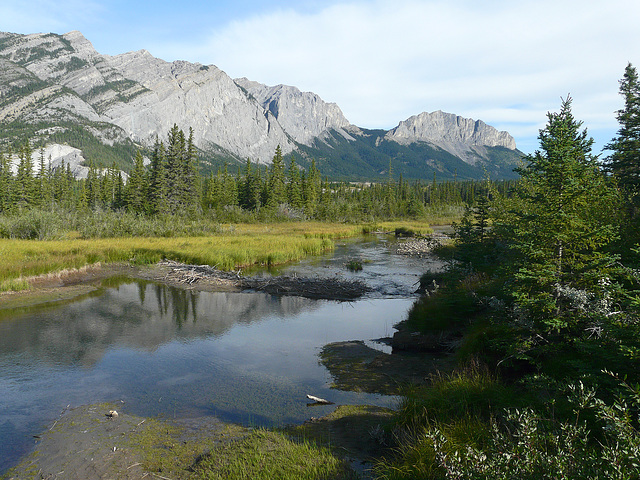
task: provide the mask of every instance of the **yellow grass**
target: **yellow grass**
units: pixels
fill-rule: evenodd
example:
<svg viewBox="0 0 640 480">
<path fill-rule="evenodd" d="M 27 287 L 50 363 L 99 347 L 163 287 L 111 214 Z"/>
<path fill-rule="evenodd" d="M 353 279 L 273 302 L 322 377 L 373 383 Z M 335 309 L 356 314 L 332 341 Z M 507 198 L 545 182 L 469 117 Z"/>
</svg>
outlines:
<svg viewBox="0 0 640 480">
<path fill-rule="evenodd" d="M 69 268 L 79 268 L 93 263 L 128 262 L 137 264 L 154 263 L 163 259 L 169 259 L 192 264 L 208 264 L 224 270 L 228 270 L 256 265 L 274 265 L 296 260 L 333 249 L 332 239 L 359 235 L 363 229 L 352 225 L 307 222 L 301 223 L 227 225 L 223 229 L 223 233 L 207 237 L 78 239 L 52 241 L 16 240 L 0 239 L 0 290 L 13 290 L 21 285 L 26 286 L 24 279 L 34 276 L 53 273 Z"/>
</svg>

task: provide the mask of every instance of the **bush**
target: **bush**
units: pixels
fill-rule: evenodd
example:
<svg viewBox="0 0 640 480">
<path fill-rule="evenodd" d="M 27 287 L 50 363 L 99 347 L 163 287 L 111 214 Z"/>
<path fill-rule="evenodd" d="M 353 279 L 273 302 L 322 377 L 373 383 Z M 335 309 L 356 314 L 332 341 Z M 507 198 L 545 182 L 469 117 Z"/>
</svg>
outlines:
<svg viewBox="0 0 640 480">
<path fill-rule="evenodd" d="M 79 231 L 81 238 L 147 237 L 173 237 L 206 236 L 221 232 L 219 224 L 209 221 L 198 221 L 178 216 L 156 216 L 152 217 L 125 212 L 102 211 L 98 210 L 85 216 L 80 223 Z"/>
<path fill-rule="evenodd" d="M 20 210 L 17 214 L 2 216 L 0 218 L 0 238 L 6 238 L 32 240 L 49 240 L 62 239 L 73 229 L 76 222 L 75 215 L 65 212 L 56 210 L 52 211 L 37 209 Z"/>
<path fill-rule="evenodd" d="M 619 399 L 609 406 L 594 396 L 594 391 L 586 389 L 581 383 L 573 387 L 574 418 L 559 422 L 552 417 L 544 418 L 531 409 L 508 410 L 503 424 L 493 420 L 491 439 L 484 449 L 469 445 L 462 449 L 452 449 L 447 446 L 448 441 L 445 435 L 437 429 L 431 431 L 426 435 L 432 442 L 437 463 L 441 468 L 446 479 L 482 479 L 509 478 L 525 480 L 554 479 L 640 479 L 640 436 L 637 413 L 634 418 L 628 400 L 637 408 L 640 404 L 640 390 L 636 387 L 628 389 L 631 394 L 626 400 Z M 600 424 L 600 431 L 593 431 L 580 416 L 587 409 L 594 409 Z"/>
</svg>

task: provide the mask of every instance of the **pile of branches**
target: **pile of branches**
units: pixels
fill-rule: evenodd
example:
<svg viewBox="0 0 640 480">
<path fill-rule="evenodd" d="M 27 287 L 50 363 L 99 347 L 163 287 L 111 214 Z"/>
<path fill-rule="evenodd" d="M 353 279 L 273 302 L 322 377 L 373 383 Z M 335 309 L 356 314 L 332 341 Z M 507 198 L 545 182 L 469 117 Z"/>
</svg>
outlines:
<svg viewBox="0 0 640 480">
<path fill-rule="evenodd" d="M 337 277 L 324 278 L 320 277 L 277 276 L 271 277 L 242 277 L 239 272 L 226 272 L 207 265 L 189 265 L 171 261 L 163 261 L 161 264 L 172 268 L 162 279 L 191 286 L 204 281 L 210 285 L 228 286 L 259 291 L 275 295 L 290 295 L 316 299 L 349 300 L 357 299 L 372 289 L 361 280 L 350 280 Z"/>
<path fill-rule="evenodd" d="M 290 295 L 299 296 L 316 299 L 349 300 L 355 300 L 371 290 L 364 282 L 357 280 L 350 280 L 337 277 L 322 278 L 318 277 L 310 278 L 291 276 L 277 276 L 268 278 L 249 278 L 243 279 L 242 283 L 244 287 L 276 295 Z"/>
<path fill-rule="evenodd" d="M 160 262 L 161 265 L 170 266 L 171 270 L 164 276 L 163 280 L 192 285 L 204 280 L 211 284 L 211 283 L 230 286 L 241 287 L 241 282 L 240 271 L 236 272 L 228 272 L 222 271 L 208 265 L 189 265 L 167 260 Z"/>
</svg>

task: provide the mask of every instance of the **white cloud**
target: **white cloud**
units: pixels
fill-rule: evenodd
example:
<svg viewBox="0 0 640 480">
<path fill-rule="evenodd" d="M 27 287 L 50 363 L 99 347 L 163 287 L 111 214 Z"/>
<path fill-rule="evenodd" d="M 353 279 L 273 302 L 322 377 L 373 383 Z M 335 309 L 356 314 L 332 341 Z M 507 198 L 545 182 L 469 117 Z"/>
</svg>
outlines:
<svg viewBox="0 0 640 480">
<path fill-rule="evenodd" d="M 103 11 L 103 7 L 91 0 L 30 0 L 23 2 L 3 2 L 0 6 L 0 31 L 16 33 L 46 33 L 50 32 L 63 33 L 72 30 L 79 29 L 78 25 L 87 21 L 97 18 Z"/>
<path fill-rule="evenodd" d="M 640 1 L 614 0 L 608 2 L 543 0 L 520 2 L 453 2 L 397 0 L 361 2 L 333 5 L 310 15 L 286 10 L 236 21 L 212 33 L 200 47 L 190 46 L 189 59 L 215 64 L 233 76 L 244 76 L 268 84 L 286 83 L 318 93 L 326 100 L 338 103 L 352 123 L 369 128 L 389 128 L 413 114 L 440 109 L 483 120 L 529 137 L 537 136 L 538 126 L 546 121 L 545 111 L 559 109 L 560 99 L 570 93 L 574 98 L 574 112 L 597 122 L 598 128 L 616 128 L 613 112 L 617 107 L 617 83 L 628 61 L 639 60 L 640 31 L 635 24 L 640 15 Z M 184 57 L 185 45 L 158 46 L 176 58 Z"/>
</svg>

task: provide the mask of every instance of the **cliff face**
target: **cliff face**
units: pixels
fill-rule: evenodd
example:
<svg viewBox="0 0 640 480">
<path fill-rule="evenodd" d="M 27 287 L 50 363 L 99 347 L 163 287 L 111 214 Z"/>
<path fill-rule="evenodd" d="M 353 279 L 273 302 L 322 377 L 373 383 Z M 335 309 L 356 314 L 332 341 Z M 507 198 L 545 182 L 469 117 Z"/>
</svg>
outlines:
<svg viewBox="0 0 640 480">
<path fill-rule="evenodd" d="M 343 163 L 363 164 L 363 147 L 356 145 L 364 136 L 363 130 L 350 124 L 336 104 L 323 101 L 318 95 L 285 85 L 268 86 L 243 78 L 234 80 L 216 66 L 181 61 L 169 62 L 156 58 L 145 50 L 110 56 L 100 54 L 80 32 L 75 31 L 62 35 L 0 33 L 0 125 L 5 127 L 4 141 L 29 139 L 39 143 L 66 142 L 85 151 L 87 142 L 111 147 L 118 146 L 131 153 L 139 146 L 151 146 L 158 138 L 162 140 L 175 123 L 186 132 L 192 127 L 195 144 L 205 156 L 232 161 L 269 163 L 278 144 L 285 154 L 295 151 L 304 159 L 326 154 L 334 164 Z M 484 123 L 441 112 L 413 116 L 388 132 L 383 132 L 376 147 L 384 140 L 405 146 L 424 144 L 443 150 L 469 164 L 491 160 L 488 149 L 499 146 L 515 152 L 515 142 L 507 132 L 500 132 Z M 367 157 L 383 164 L 389 152 L 367 152 Z M 130 153 L 123 160 L 123 166 L 132 160 Z M 335 139 L 343 143 L 341 148 L 332 145 Z M 430 172 L 425 171 L 424 178 L 429 178 Z"/>
<path fill-rule="evenodd" d="M 512 150 L 516 150 L 516 143 L 512 136 L 506 132 L 497 130 L 481 121 L 461 117 L 454 114 L 438 111 L 431 113 L 423 113 L 409 118 L 387 133 L 384 138 L 404 145 L 417 142 L 426 142 L 439 147 L 469 163 L 474 164 L 485 147 L 502 147 Z"/>
<path fill-rule="evenodd" d="M 281 85 L 271 87 L 242 78 L 234 80 L 260 103 L 263 108 L 275 117 L 282 127 L 296 142 L 306 145 L 310 145 L 312 141 L 330 129 L 340 130 L 349 127 L 350 123 L 344 116 L 337 104 L 324 102 L 319 96 L 311 92 L 302 92 L 296 87 Z"/>
</svg>

